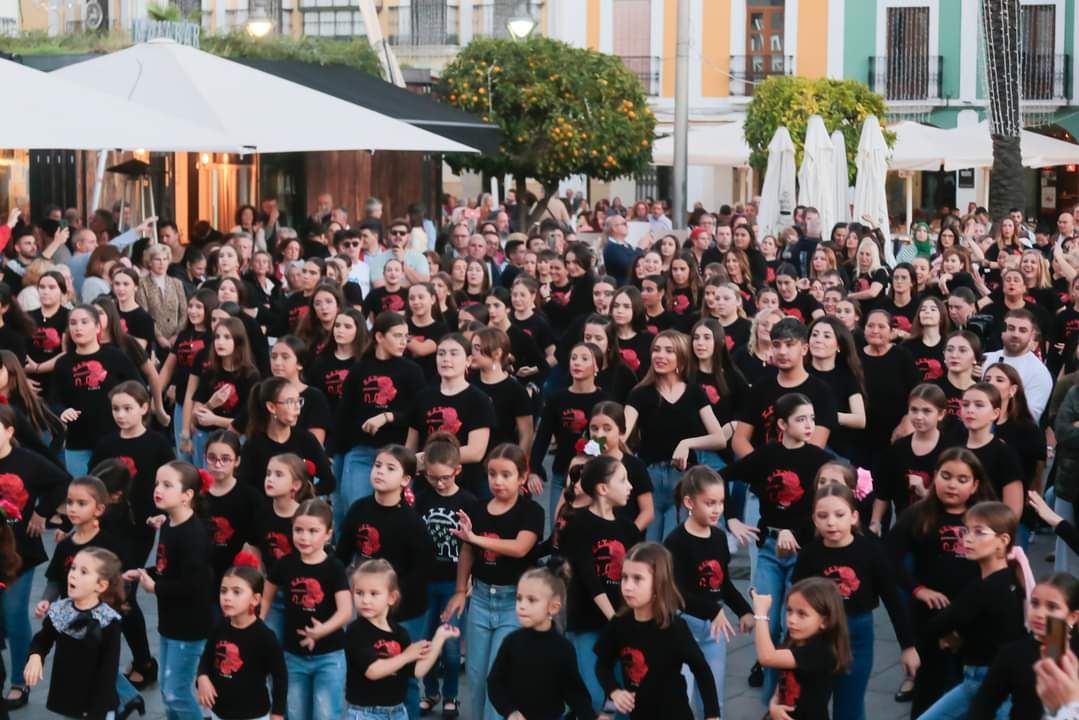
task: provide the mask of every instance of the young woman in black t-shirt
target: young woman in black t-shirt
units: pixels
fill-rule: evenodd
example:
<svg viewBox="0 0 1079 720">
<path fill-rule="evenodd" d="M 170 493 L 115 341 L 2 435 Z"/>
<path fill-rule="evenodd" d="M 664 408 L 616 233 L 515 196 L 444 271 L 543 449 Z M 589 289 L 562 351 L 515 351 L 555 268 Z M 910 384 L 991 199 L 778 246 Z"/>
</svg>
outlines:
<svg viewBox="0 0 1079 720">
<path fill-rule="evenodd" d="M 974 373 L 976 366 L 981 363 L 982 349 L 980 339 L 970 331 L 957 330 L 946 337 L 944 351 L 945 375 L 933 381 L 943 390 L 947 400 L 947 413 L 941 425 L 942 434 L 950 444 L 962 438 L 963 430 L 961 417 L 963 393 L 977 382 Z"/>
<path fill-rule="evenodd" d="M 513 312 L 510 319 L 515 326 L 519 327 L 532 338 L 543 355 L 549 368 L 553 368 L 557 365 L 556 354 L 556 336 L 545 316 L 536 311 L 536 304 L 539 290 L 539 286 L 535 278 L 522 274 L 515 279 L 511 288 L 511 301 Z"/>
<path fill-rule="evenodd" d="M 123 352 L 139 372 L 143 381 L 150 391 L 153 402 L 151 408 L 156 419 L 164 426 L 169 421 L 163 409 L 162 387 L 156 367 L 151 361 L 148 353 L 144 351 L 134 337 L 128 334 L 123 321 L 112 298 L 103 295 L 94 299 L 91 304 L 96 308 L 101 326 L 100 341 L 102 345 L 113 345 Z"/>
<path fill-rule="evenodd" d="M 304 382 L 306 358 L 311 356 L 303 340 L 293 335 L 285 335 L 276 341 L 270 351 L 270 367 L 272 376 L 285 379 L 301 398 L 300 411 L 296 427 L 310 432 L 322 447 L 326 447 L 333 423 L 333 417 L 327 398 L 319 389 Z"/>
<path fill-rule="evenodd" d="M 495 327 L 486 327 L 473 333 L 472 340 L 471 366 L 479 375 L 473 384 L 488 395 L 492 402 L 496 420 L 491 429 L 490 446 L 507 442 L 519 444 L 526 453 L 530 451 L 533 435 L 532 401 L 525 387 L 507 371 L 512 351 L 509 337 L 504 331 Z"/>
<path fill-rule="evenodd" d="M 593 313 L 584 319 L 580 341 L 593 344 L 601 351 L 601 366 L 595 382 L 601 388 L 614 400 L 623 404 L 630 391 L 637 382 L 636 374 L 628 368 L 622 358 L 614 324 L 609 316 Z"/>
<path fill-rule="evenodd" d="M 614 323 L 619 344 L 619 349 L 624 363 L 639 379 L 644 377 L 650 366 L 650 349 L 654 335 L 647 331 L 646 313 L 640 291 L 634 287 L 626 286 L 617 291 L 612 301 L 611 310 L 611 318 Z"/>
<path fill-rule="evenodd" d="M 826 382 L 836 401 L 838 427 L 829 435 L 828 446 L 838 454 L 856 464 L 864 462 L 862 450 L 865 440 L 866 416 L 866 392 L 862 364 L 852 335 L 838 319 L 826 316 L 813 321 L 809 327 L 809 361 L 806 371 Z"/>
<path fill-rule="evenodd" d="M 488 312 L 488 326 L 502 330 L 507 335 L 513 359 L 512 365 L 515 378 L 524 386 L 531 384 L 538 388 L 542 388 L 549 374 L 550 368 L 537 342 L 521 328 L 511 322 L 509 313 L 512 301 L 510 291 L 501 287 L 495 287 L 487 296 L 484 303 Z"/>
<path fill-rule="evenodd" d="M 736 285 L 729 282 L 723 282 L 721 278 L 715 277 L 707 281 L 704 285 L 701 318 L 715 318 L 723 327 L 726 346 L 729 352 L 734 353 L 747 344 L 750 336 L 751 322 L 748 318 L 754 316 L 756 308 L 751 296 L 748 308 Z"/>
<path fill-rule="evenodd" d="M 442 616 L 444 622 L 460 616 L 465 606 L 471 577 L 472 594 L 466 621 L 467 658 L 466 671 L 472 693 L 471 712 L 475 720 L 495 720 L 498 716 L 487 697 L 487 678 L 502 642 L 518 625 L 515 615 L 517 581 L 530 565 L 529 558 L 543 532 L 544 514 L 541 506 L 520 493 L 527 480 L 527 459 L 518 446 L 505 444 L 494 447 L 487 459 L 487 478 L 492 497 L 472 516 L 458 511 L 458 528 L 450 532 L 463 541 L 458 567 L 456 589 Z"/>
<path fill-rule="evenodd" d="M 944 353 L 944 339 L 950 332 L 950 320 L 943 302 L 937 297 L 929 296 L 920 298 L 909 335 L 903 345 L 914 360 L 915 365 L 922 377 L 922 382 L 934 382 L 945 374 Z"/>
<path fill-rule="evenodd" d="M 893 328 L 896 339 L 901 341 L 906 339 L 912 331 L 917 305 L 913 290 L 914 278 L 914 268 L 908 263 L 900 263 L 893 269 L 890 289 L 886 292 L 886 298 L 880 307 L 888 311 L 892 318 Z"/>
<path fill-rule="evenodd" d="M 861 354 L 862 367 L 865 374 L 866 398 L 866 430 L 863 436 L 864 444 L 863 457 L 851 458 L 858 464 L 865 464 L 867 457 L 870 468 L 889 445 L 896 430 L 903 422 L 907 398 L 920 379 L 912 359 L 904 349 L 891 341 L 891 318 L 886 310 L 876 309 L 867 314 L 865 326 L 866 345 Z"/>
<path fill-rule="evenodd" d="M 438 343 L 444 335 L 451 331 L 442 320 L 433 285 L 422 282 L 410 285 L 408 299 L 409 307 L 407 315 L 409 327 L 408 355 L 421 367 L 428 385 L 438 379 L 435 356 Z"/>
<path fill-rule="evenodd" d="M 364 311 L 368 318 L 373 321 L 380 313 L 389 312 L 405 314 L 408 304 L 408 290 L 404 285 L 405 277 L 402 263 L 394 257 L 386 261 L 383 271 L 384 286 L 373 288 L 371 292 L 364 300 Z"/>
<path fill-rule="evenodd" d="M 199 289 L 187 302 L 187 318 L 170 349 L 158 376 L 163 388 L 167 388 L 173 402 L 172 425 L 175 446 L 179 449 L 182 445 L 183 425 L 183 409 L 188 379 L 198 357 L 207 357 L 202 351 L 211 343 L 211 313 L 217 306 L 217 298 L 214 292 L 208 289 Z M 181 450 L 179 454 L 180 459 L 191 462 L 191 455 Z"/>
<path fill-rule="evenodd" d="M 68 287 L 66 278 L 58 271 L 50 271 L 42 275 L 37 284 L 40 301 L 40 307 L 28 313 L 35 326 L 31 336 L 25 365 L 26 373 L 34 375 L 41 388 L 41 397 L 49 398 L 53 370 L 57 359 L 63 351 L 62 337 L 67 327 L 68 308 L 62 304 Z"/>
<path fill-rule="evenodd" d="M 307 350 L 300 359 L 304 366 L 325 349 L 332 336 L 334 320 L 340 312 L 348 307 L 339 287 L 329 282 L 319 283 L 310 299 L 310 309 L 295 329 L 295 336 L 299 338 Z"/>
<path fill-rule="evenodd" d="M 1018 454 L 995 435 L 995 424 L 1001 415 L 1002 403 L 1000 394 L 995 386 L 986 382 L 980 382 L 970 387 L 962 395 L 962 421 L 967 433 L 965 447 L 978 456 L 989 477 L 997 497 L 1010 507 L 1017 518 L 1021 515 L 1025 502 L 1023 477 Z"/>
<path fill-rule="evenodd" d="M 718 320 L 706 318 L 694 323 L 691 332 L 691 346 L 693 353 L 691 363 L 690 382 L 700 387 L 705 393 L 719 423 L 725 427 L 724 434 L 729 437 L 734 435 L 734 423 L 741 405 L 748 397 L 749 385 L 733 363 L 722 325 Z M 706 450 L 698 452 L 698 461 L 719 472 L 732 458 L 730 454 Z"/>
<path fill-rule="evenodd" d="M 369 342 L 365 320 L 359 311 L 349 308 L 339 313 L 334 321 L 332 335 L 325 348 L 305 370 L 304 375 L 306 380 L 311 386 L 320 390 L 326 399 L 333 419 L 339 416 L 341 400 L 345 382 L 351 369 L 362 355 Z M 339 444 L 332 435 L 327 450 L 335 453 Z M 335 466 L 335 474 L 340 476 L 340 468 Z"/>
<path fill-rule="evenodd" d="M 681 319 L 696 313 L 700 305 L 701 291 L 700 272 L 694 255 L 690 252 L 685 252 L 672 260 L 667 273 L 668 281 L 666 295 L 669 310 Z"/>
<path fill-rule="evenodd" d="M 152 354 L 156 333 L 153 319 L 147 311 L 139 306 L 135 296 L 139 281 L 138 273 L 133 269 L 118 265 L 111 273 L 111 287 L 124 331 L 136 340 L 148 356 Z"/>
<path fill-rule="evenodd" d="M 745 345 L 735 351 L 732 359 L 747 381 L 751 388 L 775 377 L 776 369 L 771 362 L 771 346 L 770 331 L 774 325 L 786 316 L 776 308 L 760 310 L 752 320 L 749 337 Z"/>
<path fill-rule="evenodd" d="M 641 298 L 645 309 L 646 325 L 648 332 L 654 335 L 661 331 L 675 327 L 682 318 L 666 308 L 669 281 L 666 276 L 656 275 L 650 275 L 642 278 L 640 284 Z"/>
<path fill-rule="evenodd" d="M 729 283 L 723 283 L 731 285 L 736 292 L 740 301 L 745 307 L 746 314 L 754 314 L 756 309 L 755 300 L 755 286 L 764 283 L 764 276 L 755 279 L 750 268 L 749 256 L 743 251 L 733 247 L 724 258 L 723 265 L 728 274 Z M 775 278 L 773 271 L 772 283 Z"/>
<path fill-rule="evenodd" d="M 756 622 L 754 634 L 758 661 L 761 666 L 781 671 L 778 687 L 766 698 L 772 717 L 778 710 L 797 720 L 828 720 L 830 700 L 835 676 L 846 671 L 852 662 L 849 634 L 841 596 L 834 582 L 825 578 L 809 578 L 794 584 L 787 593 L 786 606 L 788 622 L 787 641 L 783 647 L 776 648 L 768 619 L 773 616 L 771 596 L 751 592 L 754 617 Z"/>
</svg>

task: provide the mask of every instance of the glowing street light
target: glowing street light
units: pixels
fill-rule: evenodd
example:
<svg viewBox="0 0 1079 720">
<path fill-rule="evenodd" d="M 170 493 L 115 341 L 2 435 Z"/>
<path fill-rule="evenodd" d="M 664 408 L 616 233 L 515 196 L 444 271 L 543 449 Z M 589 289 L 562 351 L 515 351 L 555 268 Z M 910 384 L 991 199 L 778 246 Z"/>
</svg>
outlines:
<svg viewBox="0 0 1079 720">
<path fill-rule="evenodd" d="M 534 30 L 537 24 L 533 18 L 528 16 L 510 18 L 506 23 L 506 27 L 512 38 L 519 41 L 526 39 Z"/>
<path fill-rule="evenodd" d="M 260 1 L 256 1 L 252 14 L 246 24 L 246 31 L 252 36 L 256 38 L 262 38 L 271 32 L 273 28 L 273 23 L 267 11 L 265 2 Z"/>
</svg>

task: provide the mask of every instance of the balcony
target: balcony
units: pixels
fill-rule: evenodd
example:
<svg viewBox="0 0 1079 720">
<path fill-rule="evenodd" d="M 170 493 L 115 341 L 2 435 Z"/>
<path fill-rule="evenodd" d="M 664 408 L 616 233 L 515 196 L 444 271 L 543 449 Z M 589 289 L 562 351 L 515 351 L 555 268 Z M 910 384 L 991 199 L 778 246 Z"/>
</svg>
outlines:
<svg viewBox="0 0 1079 720">
<path fill-rule="evenodd" d="M 757 54 L 753 55 L 730 55 L 730 75 L 731 79 L 730 92 L 731 96 L 752 96 L 755 85 L 769 76 L 793 74 L 794 57 L 789 56 L 770 54 Z"/>
<path fill-rule="evenodd" d="M 394 46 L 400 48 L 455 46 L 459 44 L 457 7 L 434 3 L 428 3 L 424 5 L 385 8 L 383 21 L 389 43 Z"/>
<path fill-rule="evenodd" d="M 1022 100 L 1029 103 L 1066 104 L 1071 96 L 1071 61 L 1069 55 L 1038 52 L 1025 54 L 1021 59 L 1022 71 L 1020 91 Z"/>
<path fill-rule="evenodd" d="M 943 75 L 943 57 L 911 54 L 901 50 L 893 55 L 869 57 L 868 86 L 875 92 L 881 95 L 889 102 L 920 103 L 930 103 L 941 99 L 941 79 Z"/>
<path fill-rule="evenodd" d="M 657 96 L 660 91 L 660 71 L 662 58 L 658 56 L 621 56 L 622 63 L 639 78 L 648 96 Z"/>
<path fill-rule="evenodd" d="M 484 38 L 509 39 L 510 37 L 505 23 L 511 18 L 523 16 L 530 16 L 539 22 L 543 14 L 544 0 L 475 0 L 473 4 L 473 37 Z M 541 29 L 537 26 L 536 33 Z"/>
</svg>

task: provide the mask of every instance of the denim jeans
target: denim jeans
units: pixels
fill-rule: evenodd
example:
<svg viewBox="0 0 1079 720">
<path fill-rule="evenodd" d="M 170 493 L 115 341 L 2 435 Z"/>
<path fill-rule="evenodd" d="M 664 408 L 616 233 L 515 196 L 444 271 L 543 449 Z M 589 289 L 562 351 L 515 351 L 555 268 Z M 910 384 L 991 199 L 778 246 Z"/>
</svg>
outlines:
<svg viewBox="0 0 1079 720">
<path fill-rule="evenodd" d="M 759 549 L 755 577 L 757 592 L 762 595 L 766 594 L 772 596 L 772 604 L 769 613 L 770 622 L 769 627 L 773 643 L 778 644 L 782 634 L 782 623 L 785 616 L 785 605 L 786 595 L 791 583 L 792 574 L 798 559 L 797 553 L 793 553 L 782 557 L 778 556 L 776 547 L 777 543 L 776 538 L 767 538 Z M 769 702 L 778 682 L 778 673 L 772 669 L 766 669 L 762 696 L 765 703 Z"/>
<path fill-rule="evenodd" d="M 182 444 L 181 438 L 183 431 L 183 407 L 181 403 L 175 404 L 172 419 L 172 426 L 177 459 L 190 463 L 193 455 L 193 453 L 184 452 L 180 449 Z"/>
<path fill-rule="evenodd" d="M 284 614 L 285 610 L 284 595 L 284 591 L 280 591 L 275 594 L 267 617 L 263 619 L 265 624 L 273 631 L 279 643 L 283 643 L 284 627 Z"/>
<path fill-rule="evenodd" d="M 75 478 L 88 474 L 89 470 L 89 465 L 92 455 L 92 450 L 64 449 L 64 460 L 66 468 L 71 476 Z"/>
<path fill-rule="evenodd" d="M 868 684 L 872 671 L 874 655 L 874 631 L 872 611 L 860 614 L 847 616 L 848 629 L 852 655 L 852 660 L 849 671 L 836 677 L 833 695 L 833 720 L 865 720 L 865 698 Z"/>
<path fill-rule="evenodd" d="M 344 709 L 344 695 L 342 691 L 346 680 L 346 663 L 344 649 L 328 653 L 303 657 L 285 651 L 285 658 L 288 675 L 287 717 L 291 720 L 319 720 L 340 718 Z"/>
<path fill-rule="evenodd" d="M 364 445 L 357 445 L 345 453 L 334 497 L 334 519 L 335 527 L 341 529 L 344 518 L 351 506 L 358 500 L 371 495 L 374 492 L 369 478 L 379 449 Z"/>
<path fill-rule="evenodd" d="M 712 674 L 718 696 L 722 717 L 724 705 L 727 640 L 721 635 L 715 640 L 711 634 L 711 621 L 703 619 L 684 613 L 682 617 L 701 650 Z M 683 665 L 682 674 L 685 679 L 691 706 L 695 717 L 704 717 L 703 701 L 695 677 L 687 665 Z M 736 627 L 739 620 L 728 611 L 728 618 Z"/>
<path fill-rule="evenodd" d="M 159 660 L 161 673 L 160 686 L 163 702 L 168 720 L 202 720 L 203 715 L 195 691 L 195 684 L 198 664 L 205 645 L 205 640 L 176 640 L 161 636 Z"/>
<path fill-rule="evenodd" d="M 430 697 L 457 698 L 459 690 L 460 656 L 460 638 L 449 638 L 443 645 L 440 660 L 424 678 L 424 695 Z M 442 623 L 440 616 L 455 591 L 456 581 L 428 582 L 428 608 L 423 636 L 426 640 L 433 638 L 435 632 Z M 450 618 L 449 624 L 455 627 L 460 627 L 462 617 Z"/>
<path fill-rule="evenodd" d="M 547 526 L 548 532 L 552 532 L 555 524 L 556 515 L 559 499 L 563 495 L 566 482 L 566 475 L 561 473 L 556 473 L 552 471 L 548 476 L 547 488 L 548 496 L 548 501 Z"/>
<path fill-rule="evenodd" d="M 929 709 L 919 716 L 919 720 L 964 720 L 967 716 L 969 708 L 981 685 L 988 671 L 988 666 L 963 666 L 963 680 L 934 703 Z M 994 718 L 998 720 L 1008 720 L 1012 702 L 1010 698 L 998 708 Z"/>
<path fill-rule="evenodd" d="M 348 720 L 408 720 L 409 715 L 404 706 L 400 704 L 395 706 L 371 706 L 363 707 L 351 705 L 347 705 L 347 716 Z"/>
<path fill-rule="evenodd" d="M 487 698 L 486 680 L 502 643 L 506 636 L 518 628 L 519 624 L 516 614 L 516 586 L 493 586 L 476 580 L 473 587 L 466 624 L 467 659 L 466 670 L 472 694 L 471 720 L 499 720 L 499 715 Z"/>
<path fill-rule="evenodd" d="M 3 607 L 9 653 L 11 664 L 11 673 L 10 684 L 14 686 L 25 686 L 23 673 L 28 657 L 28 653 L 32 634 L 29 616 L 29 606 L 34 573 L 32 568 L 18 576 L 17 580 L 3 593 Z"/>
<path fill-rule="evenodd" d="M 210 433 L 193 426 L 191 434 L 192 438 L 192 456 L 191 463 L 200 469 L 207 469 L 206 456 L 205 458 Z"/>
<path fill-rule="evenodd" d="M 677 510 L 674 500 L 674 491 L 682 476 L 681 472 L 668 462 L 649 464 L 648 470 L 653 486 L 653 493 L 655 516 L 646 533 L 647 540 L 653 542 L 662 542 L 678 525 Z"/>
<path fill-rule="evenodd" d="M 420 698 L 420 690 L 419 681 L 413 673 L 408 680 L 406 693 L 405 706 L 410 720 L 418 720 L 420 716 L 419 702 Z M 411 619 L 399 621 L 401 625 L 408 633 L 413 642 L 417 641 L 424 637 L 424 631 L 426 627 L 427 615 L 423 614 Z"/>
<path fill-rule="evenodd" d="M 715 451 L 707 450 L 696 450 L 698 464 L 704 465 L 720 473 L 726 467 L 726 463 L 721 454 Z"/>
<path fill-rule="evenodd" d="M 270 720 L 271 716 L 270 714 L 266 714 L 266 715 L 255 718 L 249 720 Z M 210 713 L 211 720 L 224 720 L 212 712 Z"/>
<path fill-rule="evenodd" d="M 1060 572 L 1079 573 L 1079 558 L 1062 539 L 1057 538 L 1055 542 L 1055 549 L 1054 572 Z M 1068 522 L 1075 523 L 1075 511 L 1073 503 L 1056 496 L 1054 506 L 1055 512 Z"/>
<path fill-rule="evenodd" d="M 124 674 L 122 670 L 118 671 L 115 683 L 115 688 L 118 694 L 119 706 L 121 709 L 130 701 L 139 695 L 138 691 L 131 683 Z"/>
<path fill-rule="evenodd" d="M 605 698 L 605 694 L 599 682 L 596 672 L 596 656 L 594 648 L 599 636 L 598 631 L 588 632 L 566 632 L 565 637 L 574 647 L 579 673 L 587 688 L 591 698 L 593 711 L 597 713 L 602 710 Z"/>
<path fill-rule="evenodd" d="M 760 506 L 759 497 L 755 494 L 751 492 L 746 492 L 745 496 L 743 520 L 744 524 L 751 528 L 757 528 L 760 521 Z M 748 543 L 748 551 L 750 563 L 750 586 L 755 587 L 756 573 L 760 549 L 755 542 Z"/>
</svg>

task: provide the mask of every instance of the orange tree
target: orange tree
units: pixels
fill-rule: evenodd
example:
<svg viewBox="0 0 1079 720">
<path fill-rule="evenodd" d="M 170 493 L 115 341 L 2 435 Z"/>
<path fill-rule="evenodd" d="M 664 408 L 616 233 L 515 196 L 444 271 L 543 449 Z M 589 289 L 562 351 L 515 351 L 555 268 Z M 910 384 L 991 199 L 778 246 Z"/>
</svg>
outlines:
<svg viewBox="0 0 1079 720">
<path fill-rule="evenodd" d="M 617 57 L 536 36 L 526 41 L 479 39 L 470 42 L 444 70 L 435 91 L 442 100 L 500 126 L 503 140 L 497 155 L 458 154 L 446 158 L 454 171 L 469 170 L 493 176 L 513 176 L 519 201 L 519 227 L 526 226 L 525 179 L 532 178 L 544 185 L 546 197 L 551 197 L 561 179 L 578 173 L 605 181 L 640 172 L 649 165 L 656 118 L 648 106 L 643 85 L 637 75 L 627 69 Z"/>
</svg>

